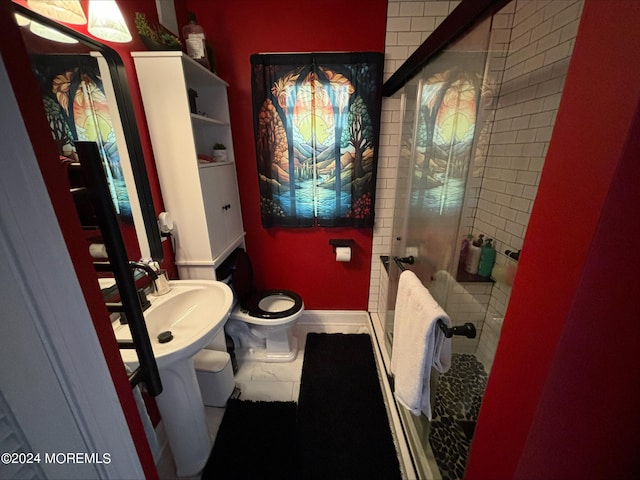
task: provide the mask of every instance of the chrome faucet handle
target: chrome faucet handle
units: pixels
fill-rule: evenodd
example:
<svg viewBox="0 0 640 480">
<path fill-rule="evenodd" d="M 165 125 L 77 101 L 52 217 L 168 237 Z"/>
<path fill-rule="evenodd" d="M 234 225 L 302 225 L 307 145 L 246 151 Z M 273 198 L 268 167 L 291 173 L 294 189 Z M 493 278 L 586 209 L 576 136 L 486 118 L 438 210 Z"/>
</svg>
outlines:
<svg viewBox="0 0 640 480">
<path fill-rule="evenodd" d="M 171 288 L 170 287 L 168 278 L 165 270 L 160 270 L 156 272 L 158 277 L 152 281 L 154 289 L 153 294 L 157 296 L 164 295 L 170 292 Z"/>
</svg>

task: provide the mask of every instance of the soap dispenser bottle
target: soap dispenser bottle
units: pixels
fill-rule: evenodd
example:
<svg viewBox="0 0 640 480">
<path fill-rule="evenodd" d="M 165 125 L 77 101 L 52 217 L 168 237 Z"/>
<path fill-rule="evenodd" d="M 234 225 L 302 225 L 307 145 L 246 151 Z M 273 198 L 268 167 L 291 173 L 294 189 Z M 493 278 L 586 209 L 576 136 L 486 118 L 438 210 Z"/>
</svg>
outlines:
<svg viewBox="0 0 640 480">
<path fill-rule="evenodd" d="M 469 248 L 473 240 L 473 236 L 472 234 L 468 234 L 463 240 L 461 244 L 461 247 L 459 261 L 459 265 L 465 265 L 466 263 L 466 259 L 468 254 Z"/>
<path fill-rule="evenodd" d="M 472 274 L 477 274 L 478 272 L 479 261 L 481 253 L 481 248 L 483 244 L 483 239 L 484 235 L 480 234 L 477 239 L 472 242 L 469 246 L 465 266 L 465 272 Z"/>
<path fill-rule="evenodd" d="M 488 239 L 486 243 L 482 246 L 481 251 L 478 270 L 479 275 L 484 277 L 488 277 L 490 276 L 495 263 L 496 257 L 496 251 L 492 243 L 492 239 Z"/>
</svg>

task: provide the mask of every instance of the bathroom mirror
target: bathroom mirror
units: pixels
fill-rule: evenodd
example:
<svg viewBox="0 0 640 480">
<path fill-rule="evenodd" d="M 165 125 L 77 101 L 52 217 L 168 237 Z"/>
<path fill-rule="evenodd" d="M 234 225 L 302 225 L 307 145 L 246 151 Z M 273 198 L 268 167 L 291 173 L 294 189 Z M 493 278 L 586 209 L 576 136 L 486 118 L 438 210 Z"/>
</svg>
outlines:
<svg viewBox="0 0 640 480">
<path fill-rule="evenodd" d="M 95 141 L 99 146 L 109 182 L 109 186 L 129 258 L 133 260 L 150 257 L 160 262 L 163 256 L 161 240 L 138 133 L 124 66 L 118 52 L 105 45 L 14 3 L 14 9 L 40 90 L 34 93 L 43 99 L 48 120 L 62 160 L 66 157 L 75 159 L 74 141 Z M 88 236 L 88 247 L 93 240 Z"/>
</svg>

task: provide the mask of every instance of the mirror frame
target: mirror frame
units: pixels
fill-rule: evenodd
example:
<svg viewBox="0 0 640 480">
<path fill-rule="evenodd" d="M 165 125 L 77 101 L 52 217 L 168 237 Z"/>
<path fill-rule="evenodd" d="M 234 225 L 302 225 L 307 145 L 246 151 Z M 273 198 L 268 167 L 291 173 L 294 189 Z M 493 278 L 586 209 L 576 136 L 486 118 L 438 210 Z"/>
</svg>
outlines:
<svg viewBox="0 0 640 480">
<path fill-rule="evenodd" d="M 144 225 L 151 257 L 158 262 L 163 261 L 163 251 L 161 237 L 157 222 L 157 217 L 155 209 L 141 144 L 139 138 L 138 130 L 125 68 L 120 55 L 112 48 L 100 42 L 28 9 L 22 5 L 12 2 L 14 12 L 49 27 L 54 28 L 87 46 L 100 52 L 106 61 L 108 66 L 124 133 L 126 146 L 129 156 Z"/>
</svg>

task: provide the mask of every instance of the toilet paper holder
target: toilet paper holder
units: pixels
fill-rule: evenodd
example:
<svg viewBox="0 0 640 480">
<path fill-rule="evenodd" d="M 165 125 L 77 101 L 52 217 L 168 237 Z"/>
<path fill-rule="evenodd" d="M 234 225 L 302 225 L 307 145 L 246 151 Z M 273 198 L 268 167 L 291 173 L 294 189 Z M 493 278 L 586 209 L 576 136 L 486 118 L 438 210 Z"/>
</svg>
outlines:
<svg viewBox="0 0 640 480">
<path fill-rule="evenodd" d="M 337 247 L 352 247 L 356 244 L 355 243 L 353 239 L 330 239 L 328 244 L 332 245 L 334 253 L 335 253 Z"/>
</svg>

